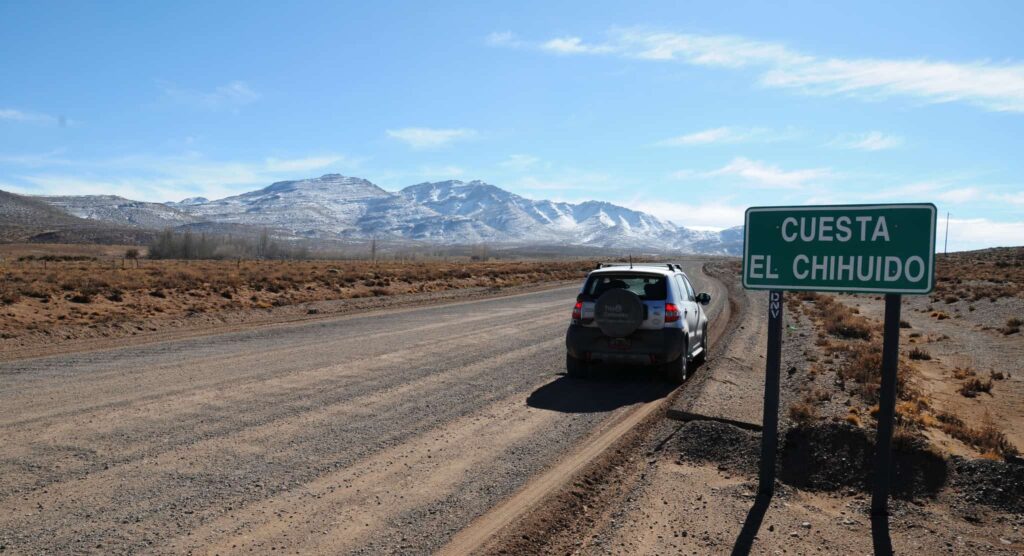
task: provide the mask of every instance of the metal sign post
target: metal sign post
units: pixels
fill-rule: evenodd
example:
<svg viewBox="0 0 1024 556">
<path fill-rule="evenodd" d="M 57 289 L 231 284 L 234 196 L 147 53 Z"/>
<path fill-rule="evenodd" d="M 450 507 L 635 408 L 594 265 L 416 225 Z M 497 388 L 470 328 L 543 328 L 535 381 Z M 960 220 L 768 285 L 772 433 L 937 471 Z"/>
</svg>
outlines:
<svg viewBox="0 0 1024 556">
<path fill-rule="evenodd" d="M 881 371 L 881 380 L 875 460 L 875 478 L 872 496 L 872 515 L 878 516 L 887 515 L 887 502 L 891 478 L 891 446 L 896 398 L 899 340 L 899 327 L 901 304 L 901 295 L 888 293 L 885 297 L 885 314 Z"/>
<path fill-rule="evenodd" d="M 778 436 L 778 421 L 780 388 L 781 342 L 783 315 L 783 291 L 773 289 L 769 294 L 769 318 L 767 336 L 766 370 L 761 453 L 759 476 L 759 494 L 769 496 L 773 493 L 774 485 Z"/>
</svg>

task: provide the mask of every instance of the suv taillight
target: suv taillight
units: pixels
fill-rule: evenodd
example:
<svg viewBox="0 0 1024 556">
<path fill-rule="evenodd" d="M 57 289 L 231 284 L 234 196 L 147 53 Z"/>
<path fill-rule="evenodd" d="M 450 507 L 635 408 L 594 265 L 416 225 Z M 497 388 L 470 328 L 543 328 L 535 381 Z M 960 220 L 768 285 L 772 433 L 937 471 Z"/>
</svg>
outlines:
<svg viewBox="0 0 1024 556">
<path fill-rule="evenodd" d="M 578 322 L 582 317 L 582 311 L 583 301 L 577 301 L 574 306 L 572 313 L 572 317 L 571 317 L 573 321 Z"/>
<path fill-rule="evenodd" d="M 677 322 L 680 318 L 681 314 L 679 308 L 675 304 L 669 303 L 665 303 L 665 315 L 664 322 L 666 323 Z"/>
</svg>

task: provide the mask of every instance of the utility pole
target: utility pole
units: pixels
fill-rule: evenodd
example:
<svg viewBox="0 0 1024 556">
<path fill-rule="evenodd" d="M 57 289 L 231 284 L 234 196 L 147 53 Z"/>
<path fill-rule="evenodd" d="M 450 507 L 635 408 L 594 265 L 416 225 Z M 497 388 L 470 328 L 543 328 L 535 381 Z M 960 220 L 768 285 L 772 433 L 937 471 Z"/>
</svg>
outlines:
<svg viewBox="0 0 1024 556">
<path fill-rule="evenodd" d="M 947 214 L 945 230 L 944 251 L 944 255 L 948 255 L 948 246 L 949 224 L 949 218 L 950 214 L 947 210 Z"/>
</svg>

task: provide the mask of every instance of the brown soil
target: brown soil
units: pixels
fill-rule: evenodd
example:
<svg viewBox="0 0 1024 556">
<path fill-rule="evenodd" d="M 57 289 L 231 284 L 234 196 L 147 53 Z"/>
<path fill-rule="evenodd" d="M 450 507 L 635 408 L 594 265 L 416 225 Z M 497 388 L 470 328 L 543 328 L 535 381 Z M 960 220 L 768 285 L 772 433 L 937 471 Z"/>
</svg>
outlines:
<svg viewBox="0 0 1024 556">
<path fill-rule="evenodd" d="M 538 285 L 577 280 L 593 265 L 580 261 L 415 262 L 319 261 L 135 261 L 111 257 L 119 249 L 106 246 L 21 246 L 5 246 L 0 272 L 0 345 L 5 358 L 35 355 L 62 345 L 131 337 L 151 337 L 170 332 L 191 333 L 254 323 L 289 321 L 360 310 L 517 291 Z"/>
<path fill-rule="evenodd" d="M 760 421 L 764 341 L 764 297 L 740 290 L 734 276 L 718 275 L 729 287 L 736 309 L 733 332 L 673 404 L 683 408 L 639 430 L 631 444 L 617 447 L 610 464 L 581 475 L 568 495 L 560 493 L 527 520 L 507 529 L 493 553 L 652 554 L 726 554 L 734 550 L 755 500 L 760 433 L 741 430 Z M 958 413 L 974 431 L 984 428 L 974 417 L 992 413 L 1012 440 L 1019 439 L 1021 398 L 1016 386 L 1024 371 L 1015 366 L 1024 358 L 1024 346 L 1012 335 L 905 310 L 908 328 L 902 330 L 905 375 L 901 414 L 907 421 L 895 436 L 897 476 L 888 530 L 895 552 L 1020 554 L 1024 546 L 1024 508 L 1014 502 L 1024 491 L 1024 469 L 1019 462 L 981 460 L 982 451 L 945 433 L 942 422 L 928 423 L 925 416 Z M 874 373 L 849 374 L 880 340 L 881 300 L 868 297 L 816 299 L 787 294 L 783 363 L 780 481 L 756 536 L 746 536 L 755 554 L 869 553 L 873 550 L 868 488 L 872 480 Z M 1002 371 L 1004 379 L 993 381 L 992 393 L 966 398 L 957 392 L 963 380 L 952 378 L 954 366 L 970 364 L 983 376 Z M 1016 303 L 1015 291 L 990 304 Z M 931 358 L 908 356 L 913 348 L 926 351 Z M 819 301 L 828 311 L 814 310 Z"/>
</svg>

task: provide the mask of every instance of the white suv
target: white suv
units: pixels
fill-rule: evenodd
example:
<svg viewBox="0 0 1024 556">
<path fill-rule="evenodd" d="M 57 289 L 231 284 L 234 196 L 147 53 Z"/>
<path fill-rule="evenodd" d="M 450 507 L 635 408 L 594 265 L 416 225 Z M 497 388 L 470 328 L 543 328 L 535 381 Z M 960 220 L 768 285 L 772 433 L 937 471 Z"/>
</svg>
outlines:
<svg viewBox="0 0 1024 556">
<path fill-rule="evenodd" d="M 685 381 L 691 368 L 706 359 L 708 347 L 708 320 L 702 306 L 710 302 L 710 294 L 704 293 L 696 294 L 681 266 L 676 264 L 626 264 L 603 264 L 589 274 L 577 298 L 566 337 L 567 353 L 566 365 L 568 376 L 576 378 L 587 378 L 594 363 L 659 366 L 666 379 L 674 383 Z"/>
</svg>

